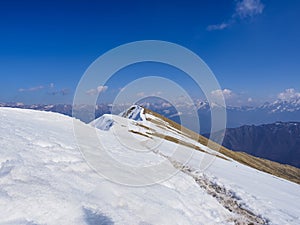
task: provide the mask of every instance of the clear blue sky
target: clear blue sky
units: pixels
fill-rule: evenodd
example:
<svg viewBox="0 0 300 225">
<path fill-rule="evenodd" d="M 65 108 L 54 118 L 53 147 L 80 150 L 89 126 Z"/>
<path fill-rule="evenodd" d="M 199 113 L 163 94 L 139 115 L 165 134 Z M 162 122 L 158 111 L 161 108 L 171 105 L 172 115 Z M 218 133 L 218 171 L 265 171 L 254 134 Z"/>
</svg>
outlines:
<svg viewBox="0 0 300 225">
<path fill-rule="evenodd" d="M 50 103 L 71 102 L 76 85 L 86 69 L 97 57 L 114 47 L 129 42 L 140 40 L 155 39 L 173 42 L 185 46 L 199 55 L 213 71 L 223 89 L 228 89 L 235 98 L 244 100 L 250 98 L 256 101 L 262 101 L 274 99 L 281 92 L 289 88 L 294 88 L 296 93 L 300 91 L 300 1 L 294 0 L 281 1 L 271 0 L 231 0 L 158 1 L 154 0 L 148 1 L 143 0 L 129 1 L 39 1 L 23 1 L 8 0 L 0 2 L 0 73 L 1 79 L 0 102 Z M 105 94 L 108 96 L 127 83 L 123 80 L 117 80 L 109 84 Z M 186 81 L 187 87 L 190 81 Z M 197 96 L 196 91 L 193 95 Z"/>
</svg>

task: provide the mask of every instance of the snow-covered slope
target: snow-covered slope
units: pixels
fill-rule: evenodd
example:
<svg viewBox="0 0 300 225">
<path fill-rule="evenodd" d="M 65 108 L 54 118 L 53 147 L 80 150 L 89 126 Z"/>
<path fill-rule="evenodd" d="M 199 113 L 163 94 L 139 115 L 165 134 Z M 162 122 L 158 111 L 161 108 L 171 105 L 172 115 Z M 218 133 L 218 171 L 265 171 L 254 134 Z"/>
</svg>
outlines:
<svg viewBox="0 0 300 225">
<path fill-rule="evenodd" d="M 142 109 L 134 110 L 130 118 L 141 118 L 137 121 L 113 115 L 106 115 L 89 125 L 59 114 L 20 109 L 0 108 L 0 224 L 149 224 L 235 224 L 242 223 L 296 224 L 300 224 L 300 186 L 296 184 L 253 169 L 238 163 L 192 140 L 153 115 L 144 115 Z M 89 139 L 89 132 L 96 132 L 113 158 L 125 164 L 134 165 L 138 168 L 164 162 L 163 170 L 158 172 L 163 174 L 168 171 L 179 170 L 174 175 L 161 182 L 146 186 L 134 187 L 114 183 L 104 178 L 90 167 L 79 150 L 73 129 L 73 123 L 86 132 L 86 139 Z M 200 162 L 208 155 L 214 157 L 212 165 L 206 170 L 201 170 Z M 155 151 L 140 152 L 132 151 L 131 147 L 155 145 Z M 127 177 L 129 181 L 136 171 L 132 170 L 117 171 L 121 178 Z M 105 169 L 113 171 L 113 160 L 103 161 Z M 86 142 L 84 148 L 94 151 L 96 143 Z M 185 164 L 187 155 L 191 155 L 190 160 Z M 173 154 L 175 148 L 179 154 Z M 192 148 L 202 149 L 197 152 Z M 95 130 L 93 126 L 102 128 Z M 125 146 L 123 140 L 127 140 Z"/>
</svg>

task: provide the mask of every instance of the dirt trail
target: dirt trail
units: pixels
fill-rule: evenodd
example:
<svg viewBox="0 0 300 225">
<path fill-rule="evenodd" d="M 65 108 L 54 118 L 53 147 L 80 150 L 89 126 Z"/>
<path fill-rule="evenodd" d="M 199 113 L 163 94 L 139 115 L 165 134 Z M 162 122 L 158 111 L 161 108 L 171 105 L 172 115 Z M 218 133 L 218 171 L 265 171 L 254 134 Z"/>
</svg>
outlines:
<svg viewBox="0 0 300 225">
<path fill-rule="evenodd" d="M 229 219 L 229 222 L 233 222 L 237 225 L 252 225 L 269 224 L 269 220 L 258 215 L 256 215 L 248 209 L 243 208 L 243 207 L 239 202 L 241 199 L 236 196 L 234 192 L 227 190 L 223 187 L 213 182 L 206 176 L 201 173 L 196 173 L 196 170 L 184 165 L 181 163 L 172 159 L 169 157 L 159 153 L 162 156 L 168 159 L 172 164 L 176 168 L 188 175 L 192 177 L 195 181 L 201 188 L 205 189 L 208 194 L 217 199 L 218 202 L 225 208 L 236 215 L 235 217 Z"/>
<path fill-rule="evenodd" d="M 154 153 L 159 155 L 165 158 L 177 169 L 188 175 L 193 178 L 198 185 L 202 188 L 210 195 L 216 199 L 222 206 L 235 215 L 231 218 L 228 219 L 228 222 L 232 222 L 236 225 L 257 225 L 266 224 L 266 225 L 270 224 L 269 220 L 259 215 L 257 215 L 248 209 L 244 208 L 242 204 L 240 203 L 242 199 L 235 195 L 233 191 L 228 190 L 223 186 L 218 185 L 202 173 L 197 173 L 197 170 L 183 164 L 160 152 L 155 151 L 148 146 L 149 139 L 142 144 Z"/>
</svg>

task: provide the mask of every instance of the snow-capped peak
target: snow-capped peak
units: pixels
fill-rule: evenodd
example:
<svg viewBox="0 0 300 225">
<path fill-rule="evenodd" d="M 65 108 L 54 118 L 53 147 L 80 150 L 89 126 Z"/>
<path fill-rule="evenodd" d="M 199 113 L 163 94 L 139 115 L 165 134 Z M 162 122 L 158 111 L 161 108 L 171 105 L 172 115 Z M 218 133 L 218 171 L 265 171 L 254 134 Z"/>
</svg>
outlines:
<svg viewBox="0 0 300 225">
<path fill-rule="evenodd" d="M 143 121 L 145 120 L 145 116 L 143 115 L 144 113 L 144 108 L 138 105 L 132 105 L 131 107 L 120 114 L 121 116 L 125 118 L 130 119 L 137 121 Z"/>
<path fill-rule="evenodd" d="M 113 117 L 112 119 L 112 115 L 108 114 L 105 114 L 91 122 L 90 125 L 92 125 L 92 126 L 97 128 L 101 130 L 107 131 L 108 130 L 113 126 L 114 122 Z"/>
<path fill-rule="evenodd" d="M 260 108 L 267 109 L 272 113 L 279 112 L 292 112 L 299 111 L 300 109 L 300 98 L 296 98 L 288 100 L 282 99 L 278 99 L 271 103 L 266 103 Z"/>
<path fill-rule="evenodd" d="M 136 105 L 132 105 L 132 106 L 123 112 L 118 115 L 120 116 L 127 119 L 138 121 L 146 121 L 144 113 L 144 108 L 143 108 L 140 106 Z M 89 123 L 94 127 L 104 131 L 108 131 L 114 124 L 116 122 L 114 119 L 115 116 L 110 114 L 105 114 L 100 117 Z"/>
</svg>

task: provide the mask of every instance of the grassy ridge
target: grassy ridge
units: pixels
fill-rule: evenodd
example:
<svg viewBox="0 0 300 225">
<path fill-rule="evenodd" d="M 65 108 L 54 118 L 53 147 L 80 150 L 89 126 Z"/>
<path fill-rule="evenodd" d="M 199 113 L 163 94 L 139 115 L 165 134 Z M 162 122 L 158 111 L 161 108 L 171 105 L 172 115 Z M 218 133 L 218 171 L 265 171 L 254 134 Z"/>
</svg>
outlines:
<svg viewBox="0 0 300 225">
<path fill-rule="evenodd" d="M 256 169 L 293 182 L 300 184 L 300 169 L 289 165 L 285 165 L 265 159 L 255 157 L 243 152 L 236 152 L 228 149 L 218 144 L 211 141 L 205 137 L 196 133 L 163 116 L 148 109 L 144 109 L 144 113 L 152 115 L 168 123 L 172 127 L 182 132 L 182 134 L 202 144 L 223 154 L 228 157 L 232 158 L 234 160 Z M 161 125 L 161 122 L 145 117 L 150 121 L 157 124 L 157 125 Z M 203 150 L 195 148 L 197 150 Z"/>
</svg>

